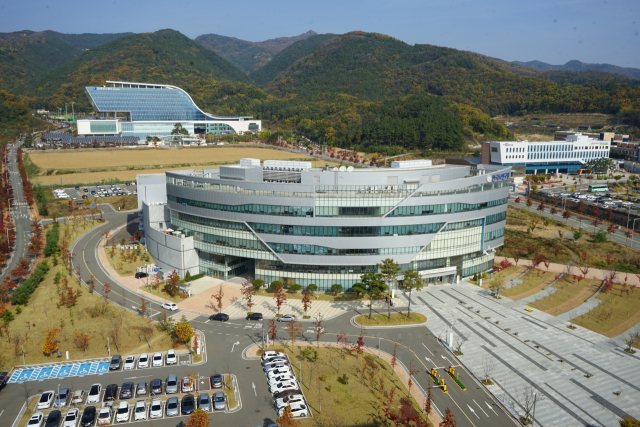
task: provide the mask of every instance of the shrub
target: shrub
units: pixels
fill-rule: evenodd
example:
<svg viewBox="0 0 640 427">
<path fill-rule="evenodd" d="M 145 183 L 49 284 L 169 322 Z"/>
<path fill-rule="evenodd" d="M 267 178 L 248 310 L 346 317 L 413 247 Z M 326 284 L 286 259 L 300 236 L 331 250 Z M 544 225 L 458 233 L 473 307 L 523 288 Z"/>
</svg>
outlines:
<svg viewBox="0 0 640 427">
<path fill-rule="evenodd" d="M 256 290 L 260 289 L 264 284 L 264 281 L 261 279 L 257 279 L 253 281 L 253 285 Z"/>
<path fill-rule="evenodd" d="M 47 231 L 46 236 L 46 241 L 44 251 L 43 249 L 44 256 L 48 257 L 55 253 L 58 248 L 59 228 L 59 222 L 54 222 L 51 228 Z"/>
<path fill-rule="evenodd" d="M 338 380 L 341 384 L 347 385 L 348 383 L 348 376 L 345 374 L 342 375 L 344 376 L 339 377 Z"/>
<path fill-rule="evenodd" d="M 607 233 L 602 229 L 600 229 L 594 236 L 594 241 L 597 243 L 606 243 L 607 239 Z"/>
<path fill-rule="evenodd" d="M 311 292 L 313 292 L 317 290 L 318 288 L 316 284 L 310 284 L 307 286 L 307 290 Z"/>
<path fill-rule="evenodd" d="M 43 261 L 35 268 L 33 273 L 23 282 L 21 286 L 14 291 L 10 299 L 13 304 L 26 305 L 28 302 L 31 295 L 42 281 L 49 270 L 49 265 L 47 261 Z"/>
<path fill-rule="evenodd" d="M 295 292 L 301 290 L 302 286 L 299 284 L 294 284 L 290 286 L 289 285 L 289 289 Z"/>
<path fill-rule="evenodd" d="M 338 284 L 335 284 L 331 285 L 331 291 L 335 294 L 333 295 L 338 296 L 338 294 L 342 292 L 343 288 L 342 289 L 342 285 Z"/>
<path fill-rule="evenodd" d="M 274 290 L 278 287 L 282 285 L 282 282 L 278 281 L 274 281 L 270 283 L 270 288 Z"/>
</svg>

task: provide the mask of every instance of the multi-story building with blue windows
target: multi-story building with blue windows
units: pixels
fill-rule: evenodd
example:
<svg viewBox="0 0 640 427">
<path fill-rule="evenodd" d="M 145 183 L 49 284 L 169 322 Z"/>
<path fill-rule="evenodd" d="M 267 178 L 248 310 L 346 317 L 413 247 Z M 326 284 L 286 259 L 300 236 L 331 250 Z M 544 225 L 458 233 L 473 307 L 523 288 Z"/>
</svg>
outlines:
<svg viewBox="0 0 640 427">
<path fill-rule="evenodd" d="M 191 135 L 243 133 L 261 131 L 261 122 L 250 117 L 226 117 L 211 115 L 200 110 L 190 96 L 183 90 L 174 86 L 153 84 L 107 81 L 108 87 L 85 87 L 85 93 L 89 99 L 96 113 L 103 117 L 96 119 L 78 120 L 78 135 L 83 136 L 133 136 L 143 139 L 150 137 L 165 137 L 170 135 L 176 124 L 180 124 Z"/>
<path fill-rule="evenodd" d="M 499 142 L 494 141 L 482 143 L 482 163 L 487 163 L 512 167 L 516 168 L 524 166 L 527 174 L 550 173 L 570 173 L 585 168 L 585 164 L 591 160 L 609 157 L 611 145 L 611 141 L 607 139 L 596 139 L 580 134 L 566 136 L 566 141 L 547 141 L 537 142 L 521 141 Z"/>
<path fill-rule="evenodd" d="M 415 268 L 426 283 L 448 283 L 492 268 L 496 247 L 503 245 L 511 168 L 481 164 L 474 171 L 468 166 L 441 165 L 433 166 L 412 162 L 394 162 L 391 168 L 379 169 L 312 168 L 308 162 L 285 162 L 242 159 L 241 164 L 200 171 L 166 172 L 166 183 L 146 186 L 143 175 L 138 175 L 138 193 L 143 210 L 143 226 L 148 249 L 163 271 L 177 270 L 180 275 L 200 273 L 226 279 L 245 273 L 268 282 L 279 280 L 287 284 L 316 284 L 321 290 L 337 283 L 348 289 L 365 273 L 378 270 L 376 264 L 387 258 L 393 258 L 404 269 Z"/>
</svg>

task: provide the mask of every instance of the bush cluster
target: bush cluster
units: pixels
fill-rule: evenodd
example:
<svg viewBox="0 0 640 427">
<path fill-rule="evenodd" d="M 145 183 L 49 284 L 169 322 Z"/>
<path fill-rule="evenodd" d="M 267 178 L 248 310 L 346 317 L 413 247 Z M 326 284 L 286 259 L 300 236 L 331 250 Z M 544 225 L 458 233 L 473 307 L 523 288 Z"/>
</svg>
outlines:
<svg viewBox="0 0 640 427">
<path fill-rule="evenodd" d="M 51 228 L 47 231 L 46 236 L 46 241 L 44 250 L 44 254 L 46 257 L 50 256 L 55 253 L 58 248 L 59 230 L 59 222 L 54 222 Z"/>
<path fill-rule="evenodd" d="M 17 304 L 26 305 L 28 302 L 30 297 L 42 281 L 49 270 L 50 267 L 47 261 L 43 261 L 37 266 L 32 274 L 23 282 L 21 286 L 14 291 L 10 299 L 13 304 Z"/>
</svg>

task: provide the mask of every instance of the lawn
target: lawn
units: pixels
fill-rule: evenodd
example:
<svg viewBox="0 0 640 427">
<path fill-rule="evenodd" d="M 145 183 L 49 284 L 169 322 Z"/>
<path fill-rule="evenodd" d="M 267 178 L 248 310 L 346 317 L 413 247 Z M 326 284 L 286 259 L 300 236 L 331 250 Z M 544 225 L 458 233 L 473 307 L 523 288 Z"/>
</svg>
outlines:
<svg viewBox="0 0 640 427">
<path fill-rule="evenodd" d="M 581 305 L 596 292 L 602 281 L 591 279 L 585 279 L 580 282 L 572 277 L 565 275 L 557 282 L 552 286 L 559 290 L 528 305 L 539 310 L 544 311 L 549 314 L 556 316 L 569 311 Z"/>
<path fill-rule="evenodd" d="M 505 244 L 497 249 L 497 255 L 512 258 L 514 253 L 519 253 L 521 258 L 519 264 L 526 264 L 538 254 L 544 254 L 549 262 L 563 264 L 572 263 L 579 266 L 581 254 L 587 251 L 587 264 L 595 268 L 622 272 L 637 273 L 640 269 L 640 251 L 618 243 L 608 240 L 604 243 L 594 243 L 591 221 L 583 220 L 582 235 L 577 241 L 574 237 L 574 232 L 578 229 L 558 220 L 552 220 L 536 214 L 534 210 L 529 211 L 524 204 L 522 208 L 508 207 L 505 234 Z M 532 221 L 538 221 L 532 233 L 527 229 L 532 225 Z M 612 255 L 612 263 L 607 265 L 606 254 Z"/>
<path fill-rule="evenodd" d="M 620 284 L 615 284 L 612 290 L 607 292 L 600 292 L 595 298 L 604 301 L 594 309 L 575 319 L 573 323 L 609 337 L 614 337 L 623 333 L 635 325 L 640 321 L 640 289 L 635 289 L 628 287 L 624 287 Z M 629 290 L 628 295 L 625 290 Z"/>
<path fill-rule="evenodd" d="M 105 252 L 110 265 L 121 276 L 131 276 L 135 275 L 137 267 L 141 267 L 147 264 L 155 264 L 154 259 L 145 251 L 145 247 L 142 245 L 137 245 L 137 249 L 128 251 L 122 249 L 114 248 L 114 256 L 112 256 L 112 247 L 107 247 Z"/>
<path fill-rule="evenodd" d="M 54 214 L 59 218 L 63 217 L 84 215 L 99 214 L 99 212 L 90 206 L 77 206 L 74 200 L 68 199 L 56 199 L 53 194 L 54 187 L 43 189 L 44 201 L 37 202 L 40 216 L 44 218 L 52 218 Z M 96 204 L 111 204 L 117 210 L 126 210 L 137 209 L 137 195 L 133 195 L 85 199 Z M 43 202 L 47 210 L 46 215 L 43 209 Z M 57 186 L 60 188 L 67 188 L 64 186 Z"/>
<path fill-rule="evenodd" d="M 293 355 L 289 346 L 272 346 L 267 349 L 287 353 L 291 361 L 294 372 L 298 378 L 314 418 L 301 421 L 300 426 L 337 425 L 333 423 L 327 424 L 329 420 L 340 420 L 340 425 L 345 424 L 345 420 L 349 420 L 347 425 L 387 425 L 382 409 L 383 396 L 380 392 L 381 382 L 387 394 L 395 389 L 394 407 L 399 408 L 400 399 L 409 398 L 414 410 L 421 415 L 421 408 L 410 395 L 398 376 L 387 362 L 368 353 L 358 356 L 350 354 L 339 348 L 331 347 L 308 347 L 312 353 L 303 357 L 303 347 L 298 347 Z M 347 376 L 346 385 L 338 380 L 343 374 Z M 317 360 L 313 361 L 313 351 L 317 351 Z M 302 378 L 300 374 L 299 361 L 302 361 Z"/>
<path fill-rule="evenodd" d="M 532 269 L 519 279 L 524 281 L 522 284 L 512 287 L 501 292 L 500 295 L 510 298 L 514 300 L 518 300 L 537 293 L 554 280 L 556 276 L 554 273 L 534 269 Z"/>
<path fill-rule="evenodd" d="M 177 303 L 181 302 L 186 299 L 178 295 L 171 296 L 167 293 L 162 291 L 164 287 L 164 283 L 161 283 L 156 290 L 150 286 L 141 286 L 139 289 L 143 291 L 156 296 L 164 299 L 168 301 Z M 149 283 L 151 283 L 151 279 L 150 281 Z"/>
<path fill-rule="evenodd" d="M 423 315 L 419 313 L 412 312 L 410 318 L 404 313 L 392 313 L 390 320 L 387 314 L 373 314 L 370 320 L 368 315 L 363 315 L 356 317 L 355 322 L 356 324 L 366 326 L 389 326 L 402 325 L 421 324 L 426 322 L 427 318 Z"/>
<path fill-rule="evenodd" d="M 227 398 L 229 408 L 234 408 L 236 405 L 236 401 L 234 392 L 233 388 L 232 377 L 229 375 L 224 375 L 224 382 L 226 386 L 225 391 Z"/>
<path fill-rule="evenodd" d="M 318 291 L 312 294 L 312 300 L 325 301 L 345 302 L 354 301 L 369 301 L 369 297 L 361 294 L 359 298 L 355 293 L 341 293 L 336 296 L 333 293 Z M 290 290 L 285 290 L 288 299 L 295 299 L 302 300 L 302 292 L 300 291 L 295 292 Z M 255 295 L 266 297 L 275 297 L 272 289 L 260 289 Z M 384 299 L 386 293 L 380 295 L 376 298 L 374 300 Z"/>
</svg>

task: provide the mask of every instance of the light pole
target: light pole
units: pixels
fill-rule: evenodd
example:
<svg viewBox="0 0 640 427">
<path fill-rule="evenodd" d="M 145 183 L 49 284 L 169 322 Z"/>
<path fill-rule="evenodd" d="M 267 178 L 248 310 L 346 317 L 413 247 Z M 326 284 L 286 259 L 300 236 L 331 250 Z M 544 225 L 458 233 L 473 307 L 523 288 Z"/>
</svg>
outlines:
<svg viewBox="0 0 640 427">
<path fill-rule="evenodd" d="M 25 355 L 22 343 L 21 345 L 22 351 L 23 361 L 23 365 L 26 365 L 25 359 Z"/>
<path fill-rule="evenodd" d="M 72 104 L 72 124 L 74 119 L 75 118 L 74 113 L 74 102 L 70 103 Z"/>
<path fill-rule="evenodd" d="M 301 365 L 302 361 L 297 362 L 299 363 L 300 377 L 300 381 L 302 384 L 302 367 Z"/>
</svg>

